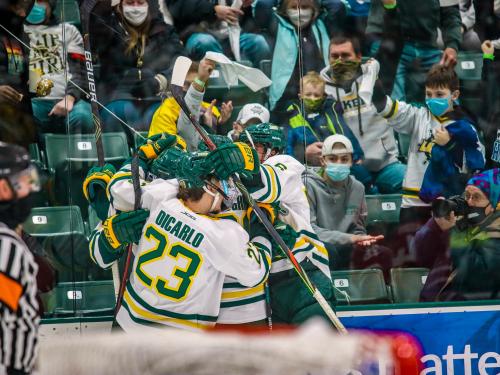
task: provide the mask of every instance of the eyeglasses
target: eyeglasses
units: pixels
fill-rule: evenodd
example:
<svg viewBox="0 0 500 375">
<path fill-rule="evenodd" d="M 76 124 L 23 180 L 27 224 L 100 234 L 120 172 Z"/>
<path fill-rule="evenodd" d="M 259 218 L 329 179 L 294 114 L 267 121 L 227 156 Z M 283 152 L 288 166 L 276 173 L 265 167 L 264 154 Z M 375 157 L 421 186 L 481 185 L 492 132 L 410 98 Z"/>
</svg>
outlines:
<svg viewBox="0 0 500 375">
<path fill-rule="evenodd" d="M 487 201 L 487 200 L 485 197 L 478 193 L 472 193 L 465 192 L 464 195 L 464 199 L 468 202 L 470 201 L 475 203 L 479 203 Z"/>
</svg>

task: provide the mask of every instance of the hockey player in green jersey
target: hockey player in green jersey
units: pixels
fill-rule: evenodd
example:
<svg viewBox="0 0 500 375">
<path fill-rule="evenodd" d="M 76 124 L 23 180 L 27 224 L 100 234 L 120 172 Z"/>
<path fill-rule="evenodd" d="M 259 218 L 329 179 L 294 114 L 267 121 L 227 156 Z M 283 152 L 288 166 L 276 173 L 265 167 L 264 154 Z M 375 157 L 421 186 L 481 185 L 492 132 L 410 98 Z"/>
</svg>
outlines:
<svg viewBox="0 0 500 375">
<path fill-rule="evenodd" d="M 250 145 L 257 151 L 261 163 L 260 174 L 251 180 L 243 178 L 242 180 L 252 193 L 252 197 L 261 204 L 279 205 L 279 213 L 275 226 L 282 237 L 292 244 L 292 252 L 328 301 L 333 305 L 335 301 L 329 268 L 327 251 L 312 229 L 309 218 L 309 206 L 305 195 L 301 177 L 304 167 L 293 157 L 279 154 L 284 150 L 283 134 L 279 128 L 267 123 L 249 126 L 240 136 L 240 140 Z M 297 275 L 292 265 L 279 248 L 273 247 L 273 260 L 270 279 L 272 318 L 274 322 L 298 324 L 313 316 L 324 316 L 321 308 L 312 297 Z M 233 324 L 250 322 L 252 317 L 261 316 L 265 313 L 264 287 L 251 289 L 238 285 L 230 277 L 226 277 L 218 323 Z M 233 213 L 248 208 L 242 200 L 238 200 L 239 206 L 233 207 Z"/>
<path fill-rule="evenodd" d="M 142 198 L 141 207 L 150 211 L 137 248 L 133 268 L 117 318 L 118 324 L 127 331 L 137 328 L 144 330 L 152 324 L 157 324 L 189 329 L 198 329 L 213 325 L 217 318 L 224 275 L 232 275 L 243 285 L 250 287 L 260 284 L 266 279 L 270 263 L 270 243 L 261 227 L 255 226 L 249 236 L 238 224 L 228 220 L 211 218 L 208 214 L 220 211 L 224 197 L 228 198 L 227 180 L 234 172 L 251 174 L 259 171 L 259 162 L 245 144 L 228 144 L 206 155 L 179 154 L 174 168 L 180 181 L 157 179 L 147 184 L 141 183 Z M 127 166 L 114 175 L 108 187 L 113 204 L 117 210 L 127 211 L 132 209 L 130 195 L 134 193 Z M 94 243 L 96 253 L 110 255 L 123 245 L 113 227 L 114 218 L 110 217 L 104 224 L 103 234 Z M 142 163 L 139 176 L 144 179 L 146 166 Z"/>
</svg>

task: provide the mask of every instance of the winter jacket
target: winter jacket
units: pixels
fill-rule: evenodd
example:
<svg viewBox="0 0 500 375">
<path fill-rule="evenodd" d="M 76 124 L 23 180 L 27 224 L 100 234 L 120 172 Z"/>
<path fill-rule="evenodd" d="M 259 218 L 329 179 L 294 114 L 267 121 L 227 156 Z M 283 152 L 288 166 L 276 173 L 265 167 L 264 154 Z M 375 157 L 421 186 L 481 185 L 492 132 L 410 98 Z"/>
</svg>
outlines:
<svg viewBox="0 0 500 375">
<path fill-rule="evenodd" d="M 0 141 L 8 142 L 18 144 L 27 148 L 29 144 L 35 142 L 36 131 L 31 104 L 31 96 L 28 85 L 29 75 L 28 58 L 29 54 L 26 48 L 19 41 L 4 30 L 0 28 L 0 85 L 9 85 L 23 96 L 19 103 L 13 104 L 9 102 L 0 102 Z M 27 45 L 29 45 L 29 41 L 24 33 L 22 24 L 23 20 L 12 12 L 5 10 L 0 10 L 0 24 L 21 40 Z"/>
<path fill-rule="evenodd" d="M 425 259 L 428 264 L 419 264 L 431 268 L 425 284 L 421 294 L 421 301 L 447 300 L 480 299 L 496 299 L 500 290 L 500 274 L 498 270 L 500 266 L 500 212 L 496 212 L 487 218 L 483 224 L 469 229 L 465 232 L 459 232 L 455 230 L 443 232 L 432 219 L 418 231 L 413 242 L 413 247 L 420 259 Z M 433 254 L 434 249 L 438 251 L 437 255 Z"/>
<path fill-rule="evenodd" d="M 430 161 L 425 173 L 420 191 L 419 196 L 424 202 L 431 202 L 440 196 L 448 197 L 461 194 L 464 188 L 466 180 L 475 172 L 484 168 L 485 164 L 484 149 L 480 141 L 476 130 L 467 118 L 462 118 L 446 126 L 446 130 L 450 133 L 451 139 L 449 143 L 443 146 L 435 144 L 432 148 L 430 155 Z"/>
<path fill-rule="evenodd" d="M 458 51 L 462 39 L 461 30 L 461 18 L 458 4 L 460 0 L 424 0 L 420 1 L 410 0 L 399 0 L 397 3 L 397 8 L 400 19 L 399 25 L 401 38 L 406 41 L 418 43 L 425 47 L 434 48 L 438 48 L 436 41 L 438 28 L 442 29 L 445 48 L 449 47 Z M 371 35 L 371 33 L 381 35 L 383 31 L 384 23 L 384 9 L 381 0 L 372 0 L 366 33 Z"/>
<path fill-rule="evenodd" d="M 173 64 L 177 56 L 186 54 L 173 27 L 164 23 L 161 19 L 156 17 L 152 19 L 142 59 L 142 67 L 137 48 L 129 54 L 125 53 L 127 46 L 127 32 L 114 8 L 107 2 L 99 2 L 92 13 L 96 16 L 91 17 L 90 27 L 91 45 L 100 65 L 100 78 L 97 83 L 97 95 L 101 102 L 107 103 L 114 100 L 127 99 L 156 100 L 159 88 L 154 76 L 159 73 L 169 78 L 169 69 Z"/>
<path fill-rule="evenodd" d="M 367 209 L 364 186 L 353 177 L 349 176 L 341 187 L 334 187 L 331 183 L 326 181 L 322 176 L 324 170 L 315 168 L 308 168 L 303 175 L 303 181 L 306 188 L 306 192 L 310 205 L 311 223 L 314 230 L 322 242 L 329 245 L 338 246 L 352 245 L 351 238 L 352 234 L 366 234 L 365 224 L 367 215 Z"/>
<path fill-rule="evenodd" d="M 298 57 L 299 51 L 297 47 L 298 41 L 297 29 L 286 19 L 275 13 L 277 29 L 273 35 L 276 35 L 272 60 L 271 76 L 272 84 L 270 88 L 270 109 L 273 110 L 278 102 L 284 94 L 286 89 L 292 87 L 291 93 L 290 98 L 296 98 L 298 91 L 299 83 Z M 321 67 L 328 65 L 329 47 L 329 36 L 324 23 L 321 19 L 317 18 L 310 27 L 309 30 L 303 30 L 302 33 L 306 33 L 314 38 L 314 46 L 310 45 L 306 46 L 302 43 L 302 49 L 309 48 L 315 50 L 319 53 L 320 60 L 318 61 L 309 54 L 304 60 L 311 60 L 316 66 L 305 67 L 303 74 L 310 70 L 314 70 L 318 71 L 317 66 Z"/>
<path fill-rule="evenodd" d="M 363 65 L 362 63 L 360 76 L 354 81 L 349 89 L 337 86 L 333 82 L 330 75 L 330 68 L 327 67 L 321 71 L 321 76 L 326 83 L 326 93 L 334 99 L 341 102 L 343 111 L 343 118 L 360 144 L 364 154 L 364 158 L 363 165 L 371 172 L 378 172 L 386 166 L 398 161 L 398 151 L 393 131 L 387 127 L 387 121 L 378 115 L 375 107 L 371 102 L 363 100 L 360 95 L 361 86 L 367 87 L 368 91 L 373 92 L 374 83 L 378 73 L 379 66 L 377 60 L 371 60 Z M 363 84 L 364 80 L 368 83 Z"/>
<path fill-rule="evenodd" d="M 296 156 L 294 150 L 296 146 L 306 146 L 316 142 L 321 142 L 330 135 L 337 134 L 345 135 L 350 140 L 353 145 L 353 159 L 355 162 L 363 158 L 363 151 L 357 139 L 345 122 L 342 116 L 342 110 L 341 106 L 337 109 L 337 105 L 330 100 L 326 100 L 321 109 L 315 113 L 306 113 L 304 118 L 297 104 L 292 104 L 287 110 L 289 117 L 289 128 L 287 138 L 287 154 Z"/>
</svg>

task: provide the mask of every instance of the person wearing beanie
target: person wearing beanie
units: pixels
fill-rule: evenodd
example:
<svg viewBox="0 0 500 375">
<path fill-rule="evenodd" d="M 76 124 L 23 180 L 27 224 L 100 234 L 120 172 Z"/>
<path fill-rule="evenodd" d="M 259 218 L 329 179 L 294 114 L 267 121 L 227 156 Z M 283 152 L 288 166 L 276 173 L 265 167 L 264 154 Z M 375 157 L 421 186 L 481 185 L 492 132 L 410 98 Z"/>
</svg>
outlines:
<svg viewBox="0 0 500 375">
<path fill-rule="evenodd" d="M 310 214 L 312 226 L 319 238 L 325 245 L 329 253 L 330 269 L 345 269 L 350 267 L 351 261 L 357 258 L 355 254 L 357 249 L 365 253 L 368 248 L 373 248 L 375 243 L 384 237 L 367 235 L 366 227 L 367 207 L 364 186 L 352 176 L 350 176 L 350 168 L 353 162 L 353 145 L 347 137 L 338 134 L 327 137 L 323 143 L 321 162 L 322 168 L 308 168 L 303 175 L 303 180 L 310 205 Z M 390 268 L 391 257 L 379 248 L 370 255 L 374 264 L 387 264 L 383 268 Z M 363 265 L 355 264 L 356 268 L 368 267 L 367 259 L 363 259 Z"/>
<path fill-rule="evenodd" d="M 500 289 L 500 276 L 498 269 L 500 262 L 500 169 L 496 168 L 487 170 L 473 176 L 467 183 L 463 196 L 465 204 L 463 213 L 457 206 L 451 210 L 449 214 L 442 217 L 436 214 L 417 233 L 413 241 L 412 246 L 420 262 L 417 266 L 429 267 L 431 270 L 421 294 L 421 301 L 451 300 L 494 299 Z M 437 253 L 432 249 L 438 249 Z"/>
</svg>

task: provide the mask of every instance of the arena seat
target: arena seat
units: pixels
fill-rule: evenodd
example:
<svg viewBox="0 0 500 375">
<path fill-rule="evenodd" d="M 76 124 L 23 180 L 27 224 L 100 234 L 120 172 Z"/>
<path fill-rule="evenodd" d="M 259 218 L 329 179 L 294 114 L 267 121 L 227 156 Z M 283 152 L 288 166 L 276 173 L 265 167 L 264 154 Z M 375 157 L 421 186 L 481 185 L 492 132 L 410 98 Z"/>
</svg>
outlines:
<svg viewBox="0 0 500 375">
<path fill-rule="evenodd" d="M 87 203 L 83 195 L 82 188 L 82 184 L 89 168 L 98 164 L 94 135 L 88 134 L 62 135 L 60 134 L 44 134 L 46 148 L 45 153 L 47 166 L 51 174 L 54 190 L 54 204 L 59 205 L 76 204 L 80 207 L 83 217 L 87 218 Z M 127 142 L 127 136 L 123 133 L 120 132 L 116 133 L 103 133 L 102 138 L 105 158 L 106 162 L 113 164 L 117 169 L 130 155 L 130 151 Z"/>
<path fill-rule="evenodd" d="M 335 295 L 340 305 L 353 304 L 363 304 L 386 303 L 391 301 L 386 287 L 382 270 L 378 269 L 365 269 L 363 270 L 347 270 L 331 271 L 332 279 L 335 289 Z"/>
<path fill-rule="evenodd" d="M 391 280 L 391 287 L 393 299 L 395 303 L 405 303 L 418 302 L 419 300 L 420 293 L 425 283 L 429 270 L 428 268 L 393 268 L 390 270 Z"/>
<path fill-rule="evenodd" d="M 81 20 L 80 15 L 78 4 L 75 0 L 57 0 L 56 8 L 53 11 L 53 13 L 58 16 L 56 17 L 63 22 L 67 22 L 72 24 L 79 28 L 80 28 L 81 24 Z"/>
<path fill-rule="evenodd" d="M 478 116 L 483 106 L 482 101 L 483 96 L 482 89 L 483 85 L 481 81 L 482 74 L 483 58 L 481 53 L 467 52 L 459 52 L 457 58 L 457 64 L 455 69 L 460 80 L 460 89 L 461 93 L 460 98 L 460 104 L 475 115 Z"/>
<path fill-rule="evenodd" d="M 103 281 L 67 282 L 57 284 L 55 288 L 50 292 L 46 293 L 43 297 L 46 313 L 50 316 L 57 317 L 72 316 L 74 315 L 79 316 L 112 315 L 115 307 L 115 299 L 114 288 L 112 280 L 107 280 Z"/>
<path fill-rule="evenodd" d="M 402 197 L 400 194 L 382 194 L 378 195 L 367 195 L 366 197 L 368 212 L 367 225 L 370 225 L 381 222 L 389 224 L 394 224 L 398 223 Z"/>
</svg>

